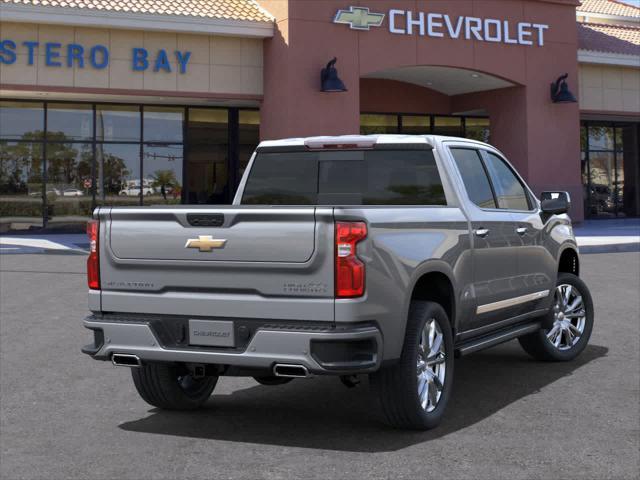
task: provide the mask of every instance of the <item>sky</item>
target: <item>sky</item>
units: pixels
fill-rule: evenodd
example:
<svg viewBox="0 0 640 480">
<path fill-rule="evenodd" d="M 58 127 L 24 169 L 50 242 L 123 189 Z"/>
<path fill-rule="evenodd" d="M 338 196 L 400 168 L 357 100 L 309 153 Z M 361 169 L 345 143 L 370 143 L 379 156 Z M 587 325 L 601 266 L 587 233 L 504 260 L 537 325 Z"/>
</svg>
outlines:
<svg viewBox="0 0 640 480">
<path fill-rule="evenodd" d="M 625 3 L 638 7 L 640 7 L 640 0 L 618 0 L 620 1 L 624 3 Z"/>
</svg>

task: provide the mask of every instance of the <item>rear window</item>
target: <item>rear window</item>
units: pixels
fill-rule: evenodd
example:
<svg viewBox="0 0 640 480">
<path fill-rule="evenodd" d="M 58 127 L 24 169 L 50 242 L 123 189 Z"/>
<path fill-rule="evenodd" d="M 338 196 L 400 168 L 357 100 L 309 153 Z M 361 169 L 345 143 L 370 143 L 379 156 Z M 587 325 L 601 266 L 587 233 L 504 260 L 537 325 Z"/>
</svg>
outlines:
<svg viewBox="0 0 640 480">
<path fill-rule="evenodd" d="M 433 152 L 425 150 L 407 151 L 368 151 L 343 151 L 258 153 L 249 175 L 242 198 L 242 204 L 278 205 L 447 205 L 440 176 L 435 163 Z"/>
</svg>

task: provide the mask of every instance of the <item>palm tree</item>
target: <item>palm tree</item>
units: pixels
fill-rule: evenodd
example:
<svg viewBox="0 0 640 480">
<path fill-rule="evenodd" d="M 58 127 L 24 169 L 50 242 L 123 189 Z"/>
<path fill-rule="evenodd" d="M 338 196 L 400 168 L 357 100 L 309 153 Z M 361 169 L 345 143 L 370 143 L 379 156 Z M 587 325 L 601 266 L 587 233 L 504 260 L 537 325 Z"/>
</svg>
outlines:
<svg viewBox="0 0 640 480">
<path fill-rule="evenodd" d="M 179 186 L 179 184 L 176 178 L 173 170 L 157 170 L 153 176 L 152 175 L 153 180 L 152 185 L 155 188 L 160 188 L 160 191 L 166 203 L 167 200 L 167 195 L 166 188 L 168 187 L 175 188 Z"/>
</svg>

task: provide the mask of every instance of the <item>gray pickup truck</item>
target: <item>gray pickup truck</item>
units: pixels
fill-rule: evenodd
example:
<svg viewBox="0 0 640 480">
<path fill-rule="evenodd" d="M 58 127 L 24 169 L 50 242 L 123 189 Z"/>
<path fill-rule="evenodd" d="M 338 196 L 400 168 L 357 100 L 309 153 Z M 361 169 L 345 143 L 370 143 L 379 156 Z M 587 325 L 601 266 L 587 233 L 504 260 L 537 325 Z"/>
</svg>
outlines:
<svg viewBox="0 0 640 480">
<path fill-rule="evenodd" d="M 439 424 L 451 394 L 455 358 L 516 338 L 530 355 L 544 361 L 567 361 L 576 357 L 587 345 L 593 326 L 592 296 L 579 276 L 579 255 L 568 213 L 571 200 L 566 192 L 544 192 L 540 202 L 499 151 L 481 142 L 447 137 L 382 135 L 307 138 L 262 142 L 254 153 L 231 206 L 203 206 L 99 207 L 88 225 L 91 247 L 88 263 L 89 307 L 92 312 L 83 322 L 93 333 L 93 342 L 82 350 L 92 358 L 131 368 L 135 388 L 147 403 L 164 409 L 194 409 L 208 400 L 220 376 L 250 376 L 263 385 L 278 385 L 303 376 L 333 375 L 352 385 L 366 373 L 388 423 L 399 428 L 426 429 Z"/>
</svg>

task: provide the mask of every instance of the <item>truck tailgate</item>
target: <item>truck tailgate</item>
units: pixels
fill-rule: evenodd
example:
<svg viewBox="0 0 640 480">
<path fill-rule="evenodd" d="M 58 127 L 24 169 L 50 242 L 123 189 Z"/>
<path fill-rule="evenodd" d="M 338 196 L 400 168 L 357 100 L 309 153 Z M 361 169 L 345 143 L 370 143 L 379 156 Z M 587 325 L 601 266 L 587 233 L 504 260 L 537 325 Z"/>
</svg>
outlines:
<svg viewBox="0 0 640 480">
<path fill-rule="evenodd" d="M 206 317 L 268 318 L 273 319 L 333 321 L 333 213 L 331 208 L 303 207 L 230 207 L 193 208 L 171 207 L 117 208 L 101 212 L 101 257 L 102 311 L 199 316 Z"/>
</svg>

